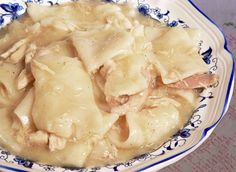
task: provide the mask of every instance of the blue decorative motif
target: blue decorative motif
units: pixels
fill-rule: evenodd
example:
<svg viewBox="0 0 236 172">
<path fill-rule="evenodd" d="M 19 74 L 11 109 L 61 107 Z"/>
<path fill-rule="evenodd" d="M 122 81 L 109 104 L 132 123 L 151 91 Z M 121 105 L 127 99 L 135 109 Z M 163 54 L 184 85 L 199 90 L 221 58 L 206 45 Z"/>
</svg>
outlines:
<svg viewBox="0 0 236 172">
<path fill-rule="evenodd" d="M 152 10 L 154 14 L 157 18 L 159 20 L 164 19 L 166 24 L 167 24 L 168 27 L 174 27 L 178 26 L 178 21 L 174 20 L 170 22 L 169 20 L 169 16 L 170 12 L 168 9 L 166 12 L 162 13 L 161 10 L 162 9 L 157 8 Z M 184 23 L 183 20 L 182 22 Z"/>
<path fill-rule="evenodd" d="M 191 129 L 185 128 L 181 130 L 176 134 L 183 138 L 188 138 L 191 134 L 190 135 L 190 130 Z"/>
<path fill-rule="evenodd" d="M 217 70 L 218 66 L 217 68 L 218 58 L 214 57 L 213 59 L 212 57 L 212 64 L 214 64 L 214 65 L 210 67 L 210 72 L 213 73 Z"/>
<path fill-rule="evenodd" d="M 204 62 L 209 65 L 211 63 L 212 53 L 212 48 L 210 47 L 209 46 L 208 50 L 207 50 L 200 54 L 204 57 L 203 58 Z"/>
<path fill-rule="evenodd" d="M 107 2 L 114 2 L 111 0 L 104 0 Z"/>
<path fill-rule="evenodd" d="M 158 19 L 162 19 L 164 16 L 168 16 L 168 15 L 170 12 L 168 9 L 166 13 L 161 13 L 161 11 L 158 7 L 154 12 L 155 12 L 155 14 Z"/>
<path fill-rule="evenodd" d="M 167 149 L 165 151 L 165 152 L 168 151 L 174 150 L 177 146 L 181 147 L 182 146 L 186 143 L 186 139 L 182 139 L 181 137 L 177 136 L 174 137 L 170 140 L 166 142 L 163 146 L 163 148 Z"/>
<path fill-rule="evenodd" d="M 16 156 L 13 160 L 19 164 L 19 165 L 23 165 L 23 166 L 28 168 L 32 168 L 33 164 L 33 161 L 23 159 L 23 158 Z"/>
<path fill-rule="evenodd" d="M 218 58 L 217 57 L 213 57 L 213 51 L 211 47 L 209 46 L 210 47 L 206 50 L 202 52 L 203 41 L 202 39 L 199 43 L 199 49 L 198 53 L 202 56 L 202 58 L 206 64 L 211 65 L 210 70 L 209 69 L 210 73 L 214 73 L 217 69 Z M 216 88 L 218 85 L 218 83 L 217 83 L 212 87 Z"/>
<path fill-rule="evenodd" d="M 212 92 L 208 92 L 207 95 L 200 95 L 199 105 L 193 112 L 193 114 L 191 118 L 182 130 L 181 130 L 159 148 L 150 153 L 143 154 L 123 163 L 120 163 L 111 165 L 107 165 L 106 168 L 114 171 L 118 171 L 125 167 L 130 167 L 137 163 L 156 158 L 156 157 L 164 155 L 167 151 L 171 151 L 178 147 L 184 146 L 190 136 L 191 137 L 192 132 L 198 128 L 202 122 L 201 117 L 201 113 L 198 112 L 207 107 L 206 100 L 213 99 L 214 97 Z M 181 19 L 173 19 L 170 17 L 171 11 L 165 9 L 161 9 L 157 7 L 151 8 L 148 3 L 145 3 L 145 0 L 137 0 L 138 4 L 138 11 L 142 14 L 146 16 L 148 15 L 156 19 L 167 26 L 172 27 L 180 26 L 184 28 L 190 27 Z M 24 9 L 19 3 L 14 3 L 0 4 L 0 9 L 5 12 L 3 13 L 0 12 L 0 26 L 4 24 L 7 17 L 13 20 L 19 18 L 19 12 Z M 202 52 L 202 47 L 203 41 L 200 41 L 199 46 L 199 53 L 202 57 L 206 64 L 210 65 L 210 72 L 213 72 L 217 70 L 217 63 L 218 59 L 213 56 L 213 49 L 210 47 L 206 50 Z M 0 149 L 0 159 L 9 162 L 16 163 L 23 166 L 29 168 L 33 168 L 34 162 L 15 156 L 11 160 L 10 155 L 7 151 Z M 93 168 L 61 168 L 63 172 L 75 171 L 78 172 L 92 172 L 101 171 L 104 169 L 99 167 Z M 58 0 L 21 0 L 27 3 L 32 3 L 53 5 L 58 4 Z M 49 165 L 35 164 L 45 171 L 57 171 L 58 168 L 54 166 Z M 118 2 L 121 0 L 104 0 L 107 2 Z M 215 84 L 214 88 L 218 86 Z M 70 0 L 75 1 L 77 0 Z"/>
<path fill-rule="evenodd" d="M 211 92 L 209 92 L 208 95 L 200 95 L 201 100 L 199 101 L 202 102 L 207 99 L 211 99 L 214 98 L 213 93 Z"/>
<path fill-rule="evenodd" d="M 167 24 L 169 25 L 166 26 L 172 27 L 176 27 L 178 24 L 178 22 L 174 20 L 175 21 L 173 21 Z"/>
<path fill-rule="evenodd" d="M 82 167 L 64 167 L 64 168 L 63 172 L 73 172 L 71 171 L 78 172 L 95 172 L 100 170 L 94 170 L 97 169 L 101 169 L 99 167 L 97 168 L 90 168 L 90 169 Z"/>
<path fill-rule="evenodd" d="M 199 127 L 199 126 L 202 122 L 201 119 L 201 115 L 197 114 L 195 115 L 191 116 L 193 117 L 188 121 L 188 126 L 192 128 L 191 130 L 194 130 Z"/>
<path fill-rule="evenodd" d="M 18 15 L 17 12 L 23 9 L 24 8 L 17 3 L 11 4 L 13 3 L 8 3 L 10 4 L 0 4 L 0 8 L 1 8 L 7 12 L 12 14 L 13 18 L 15 18 L 16 19 Z"/>
<path fill-rule="evenodd" d="M 140 13 L 146 16 L 147 15 L 149 15 L 150 11 L 150 7 L 149 9 L 148 5 L 140 4 L 138 7 L 138 9 L 139 13 Z"/>
<path fill-rule="evenodd" d="M 24 1 L 26 3 L 33 3 L 37 4 L 50 5 L 50 6 L 54 5 L 58 5 L 59 4 L 58 1 L 60 0 L 21 0 Z M 69 0 L 72 1 L 78 1 L 76 0 Z"/>
<path fill-rule="evenodd" d="M 42 4 L 44 3 L 44 0 L 24 0 L 24 2 L 29 3 Z"/>
<path fill-rule="evenodd" d="M 113 171 L 119 171 L 119 167 L 123 166 L 124 167 L 129 167 L 133 166 L 133 163 L 137 161 L 136 160 L 135 158 L 132 159 L 127 161 L 123 163 L 119 163 L 114 165 L 107 165 L 106 168 L 111 169 L 113 169 Z"/>
<path fill-rule="evenodd" d="M 0 13 L 0 26 L 5 22 L 5 18 L 8 17 L 10 17 L 10 20 L 14 20 L 18 18 L 19 16 L 18 12 L 24 9 L 23 8 L 20 4 L 19 6 L 19 3 L 7 3 L 9 4 L 2 3 L 4 4 L 0 4 L 0 10 L 1 8 L 4 12 L 5 13 Z"/>
<path fill-rule="evenodd" d="M 94 167 L 90 169 L 93 171 L 97 171 L 101 169 L 101 167 Z"/>
<path fill-rule="evenodd" d="M 9 159 L 8 158 L 9 152 L 4 150 L 0 150 L 0 159 L 5 160 Z"/>
<path fill-rule="evenodd" d="M 134 158 L 135 159 L 139 161 L 144 161 L 152 156 L 151 155 L 150 153 L 146 153 L 141 155 L 140 155 Z"/>
<path fill-rule="evenodd" d="M 148 15 L 158 20 L 163 23 L 164 23 L 169 27 L 175 27 L 179 25 L 185 28 L 187 28 L 189 27 L 184 21 L 179 19 L 175 20 L 173 20 L 171 21 L 169 16 L 170 12 L 171 11 L 167 10 L 163 12 L 160 8 L 156 7 L 157 8 L 152 8 L 148 5 L 150 4 L 144 4 L 142 1 L 142 3 L 138 1 L 138 11 L 142 14 L 146 16 Z"/>
<path fill-rule="evenodd" d="M 49 165 L 39 164 L 40 168 L 41 167 L 46 171 L 55 171 L 55 166 Z"/>
<path fill-rule="evenodd" d="M 0 16 L 0 24 L 1 26 L 4 22 L 4 20 L 3 16 Z"/>
</svg>

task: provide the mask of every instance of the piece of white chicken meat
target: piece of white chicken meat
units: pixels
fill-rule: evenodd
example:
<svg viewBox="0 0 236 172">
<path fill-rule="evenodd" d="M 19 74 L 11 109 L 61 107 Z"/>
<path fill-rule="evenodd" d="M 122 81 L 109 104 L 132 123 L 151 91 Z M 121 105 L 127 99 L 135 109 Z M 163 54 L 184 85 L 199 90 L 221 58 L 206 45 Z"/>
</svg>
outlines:
<svg viewBox="0 0 236 172">
<path fill-rule="evenodd" d="M 131 55 L 125 55 L 117 57 L 109 61 L 102 66 L 95 75 L 95 80 L 98 86 L 105 96 L 105 100 L 109 106 L 112 113 L 116 113 L 122 115 L 126 114 L 128 112 L 136 112 L 140 110 L 146 99 L 151 89 L 155 86 L 155 82 L 156 72 L 152 66 L 146 61 L 145 57 L 141 54 L 133 54 Z"/>
</svg>

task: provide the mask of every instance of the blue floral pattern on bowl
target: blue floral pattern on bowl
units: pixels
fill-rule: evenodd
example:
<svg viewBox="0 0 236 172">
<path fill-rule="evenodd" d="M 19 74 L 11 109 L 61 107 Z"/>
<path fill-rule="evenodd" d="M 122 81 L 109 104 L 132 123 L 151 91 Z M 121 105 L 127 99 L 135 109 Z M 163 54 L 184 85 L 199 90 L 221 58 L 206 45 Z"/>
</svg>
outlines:
<svg viewBox="0 0 236 172">
<path fill-rule="evenodd" d="M 1 148 L 0 149 L 0 160 L 10 163 L 17 164 L 29 168 L 36 169 L 40 169 L 46 171 L 61 171 L 65 172 L 69 171 L 86 172 L 92 172 L 105 170 L 110 171 L 119 171 L 128 167 L 134 166 L 135 164 L 149 160 L 154 159 L 157 157 L 164 155 L 168 152 L 172 151 L 177 148 L 185 145 L 188 139 L 197 128 L 201 125 L 202 121 L 202 112 L 208 105 L 208 101 L 214 98 L 214 94 L 212 90 L 205 90 L 201 95 L 199 99 L 199 103 L 197 108 L 193 111 L 193 115 L 184 128 L 177 133 L 169 140 L 160 147 L 152 152 L 143 154 L 125 162 L 111 165 L 108 165 L 104 167 L 86 168 L 64 168 L 48 165 L 32 162 L 34 161 L 27 160 L 17 156 L 12 155 L 7 151 Z M 25 11 L 26 7 L 25 3 L 33 3 L 51 5 L 59 4 L 60 0 L 21 0 L 22 3 L 14 2 L 17 0 L 12 0 L 8 3 L 0 3 L 0 27 L 4 26 L 11 21 L 19 18 Z M 156 19 L 162 23 L 169 27 L 174 27 L 178 26 L 182 27 L 187 28 L 189 27 L 185 21 L 178 18 L 174 19 L 170 17 L 171 11 L 167 9 L 162 9 L 158 7 L 153 7 L 145 0 L 137 0 L 137 9 L 140 13 L 144 15 L 148 15 Z M 202 57 L 206 64 L 209 65 L 210 72 L 214 72 L 217 70 L 218 58 L 213 55 L 214 49 L 210 46 L 206 46 L 209 48 L 205 49 L 203 47 L 204 41 L 199 41 L 199 53 Z M 125 2 L 128 0 L 105 0 L 108 2 L 114 2 L 116 3 Z M 211 88 L 213 89 L 218 88 L 218 83 Z M 69 0 L 74 1 L 76 0 Z"/>
<path fill-rule="evenodd" d="M 0 14 L 0 26 L 4 24 L 6 18 L 10 18 L 11 21 L 16 19 L 18 18 L 20 14 L 18 13 L 20 12 L 24 9 L 23 6 L 22 6 L 18 3 L 2 3 L 1 5 L 0 3 L 0 8 L 1 8 L 3 12 L 1 13 Z"/>
</svg>

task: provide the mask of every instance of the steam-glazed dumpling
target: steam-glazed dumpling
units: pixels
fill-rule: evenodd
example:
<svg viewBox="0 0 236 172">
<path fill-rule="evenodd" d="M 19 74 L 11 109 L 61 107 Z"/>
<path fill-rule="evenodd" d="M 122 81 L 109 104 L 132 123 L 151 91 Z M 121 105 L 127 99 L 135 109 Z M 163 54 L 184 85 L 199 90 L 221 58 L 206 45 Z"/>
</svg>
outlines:
<svg viewBox="0 0 236 172">
<path fill-rule="evenodd" d="M 74 46 L 75 46 L 80 58 L 81 58 L 86 68 L 89 73 L 93 73 L 95 71 L 107 61 L 121 54 L 129 53 L 131 50 L 131 46 L 134 40 L 132 36 L 129 32 L 122 30 L 110 28 L 106 29 L 98 30 L 82 31 L 78 31 L 73 34 L 72 38 Z"/>
<path fill-rule="evenodd" d="M 144 147 L 156 143 L 161 144 L 165 136 L 174 134 L 173 132 L 181 127 L 180 122 L 180 116 L 179 112 L 173 104 L 163 105 L 160 104 L 155 107 L 148 109 L 144 109 L 139 112 L 133 113 L 135 112 L 128 113 L 125 117 L 125 124 L 117 123 L 117 127 L 111 130 L 108 135 L 111 142 L 120 148 Z"/>
<path fill-rule="evenodd" d="M 89 76 L 82 67 L 81 62 L 74 58 L 64 56 L 60 53 L 55 52 L 56 48 L 50 48 L 53 50 L 48 49 L 42 50 L 32 63 L 32 70 L 35 80 L 34 87 L 35 85 L 35 100 L 33 106 L 32 113 L 34 122 L 37 128 L 38 129 L 53 133 L 59 136 L 68 138 L 73 136 L 77 139 L 83 138 L 89 135 L 101 134 L 105 130 L 103 120 L 103 115 L 96 105 L 94 100 L 92 86 Z M 61 47 L 55 44 L 60 49 Z"/>
<path fill-rule="evenodd" d="M 117 97 L 123 95 L 132 95 L 140 92 L 148 88 L 148 83 L 147 79 L 145 75 L 145 69 L 147 65 L 145 58 L 142 54 L 134 54 L 130 55 L 122 56 L 116 59 L 114 59 L 114 69 L 111 69 L 111 73 L 110 71 L 107 75 L 107 76 L 104 89 L 105 96 L 106 95 Z"/>
<path fill-rule="evenodd" d="M 181 28 L 174 28 L 167 31 L 164 35 L 153 41 L 153 46 L 155 54 L 150 56 L 151 61 L 154 63 L 161 74 L 162 80 L 165 84 L 173 83 L 193 75 L 195 74 L 204 73 L 208 71 L 207 66 L 202 59 L 198 53 L 196 48 L 197 44 L 197 39 L 199 32 L 193 31 L 188 32 L 188 30 Z"/>
</svg>

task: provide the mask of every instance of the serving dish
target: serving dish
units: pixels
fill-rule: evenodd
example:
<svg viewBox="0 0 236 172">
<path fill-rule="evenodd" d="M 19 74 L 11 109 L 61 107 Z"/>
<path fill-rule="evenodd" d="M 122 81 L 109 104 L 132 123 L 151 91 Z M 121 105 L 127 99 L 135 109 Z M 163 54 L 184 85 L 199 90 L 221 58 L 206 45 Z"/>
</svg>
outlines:
<svg viewBox="0 0 236 172">
<path fill-rule="evenodd" d="M 191 1 L 185 0 L 174 0 L 170 1 L 158 0 L 137 0 L 133 1 L 127 0 L 115 0 L 115 3 L 131 3 L 138 11 L 144 15 L 149 15 L 170 27 L 186 27 L 199 28 L 204 31 L 204 32 L 199 43 L 199 52 L 205 62 L 209 67 L 209 71 L 219 75 L 219 82 L 210 88 L 206 89 L 199 98 L 199 103 L 193 113 L 191 118 L 184 128 L 174 135 L 170 140 L 165 143 L 158 149 L 150 153 L 147 153 L 123 163 L 108 165 L 104 167 L 86 168 L 62 168 L 30 161 L 11 154 L 3 148 L 0 148 L 0 168 L 10 171 L 33 171 L 37 170 L 42 171 L 79 171 L 83 172 L 96 171 L 140 171 L 144 170 L 151 171 L 157 170 L 177 161 L 193 151 L 207 139 L 226 112 L 228 108 L 232 94 L 234 82 L 234 63 L 233 56 L 227 48 L 227 44 L 224 35 L 217 26 L 194 5 Z M 5 25 L 18 18 L 25 13 L 27 7 L 27 3 L 37 3 L 41 5 L 55 5 L 68 1 L 62 0 L 5 0 L 0 2 L 0 27 L 4 27 Z M 112 0 L 107 0 L 109 4 Z"/>
</svg>

